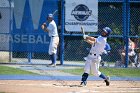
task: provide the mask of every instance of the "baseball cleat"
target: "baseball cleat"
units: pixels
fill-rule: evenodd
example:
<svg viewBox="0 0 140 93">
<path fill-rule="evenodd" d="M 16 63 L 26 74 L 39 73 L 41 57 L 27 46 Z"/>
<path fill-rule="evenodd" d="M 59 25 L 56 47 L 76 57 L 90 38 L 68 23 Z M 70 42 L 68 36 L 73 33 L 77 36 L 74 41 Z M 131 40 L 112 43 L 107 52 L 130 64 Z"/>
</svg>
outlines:
<svg viewBox="0 0 140 93">
<path fill-rule="evenodd" d="M 85 81 L 83 81 L 79 84 L 82 86 L 86 86 L 87 82 Z"/>
<path fill-rule="evenodd" d="M 51 64 L 48 66 L 52 67 L 56 67 L 56 64 Z"/>
<path fill-rule="evenodd" d="M 135 67 L 139 67 L 139 63 L 135 63 Z"/>
<path fill-rule="evenodd" d="M 108 76 L 106 80 L 104 80 L 106 84 L 106 86 L 109 86 L 110 84 L 110 77 Z"/>
</svg>

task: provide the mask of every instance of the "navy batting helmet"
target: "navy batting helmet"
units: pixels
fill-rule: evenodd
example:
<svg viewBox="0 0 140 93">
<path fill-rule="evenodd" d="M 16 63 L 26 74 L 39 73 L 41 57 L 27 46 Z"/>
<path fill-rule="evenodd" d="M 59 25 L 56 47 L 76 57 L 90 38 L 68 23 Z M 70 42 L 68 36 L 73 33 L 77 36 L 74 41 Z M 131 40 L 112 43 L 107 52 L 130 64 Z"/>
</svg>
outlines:
<svg viewBox="0 0 140 93">
<path fill-rule="evenodd" d="M 50 21 L 54 20 L 53 19 L 53 14 L 48 14 L 47 16 L 47 20 Z"/>
<path fill-rule="evenodd" d="M 53 14 L 48 14 L 48 17 L 53 18 Z"/>
<path fill-rule="evenodd" d="M 109 27 L 105 27 L 104 29 L 103 27 L 103 32 L 104 30 L 107 34 L 108 37 L 112 31 Z"/>
</svg>

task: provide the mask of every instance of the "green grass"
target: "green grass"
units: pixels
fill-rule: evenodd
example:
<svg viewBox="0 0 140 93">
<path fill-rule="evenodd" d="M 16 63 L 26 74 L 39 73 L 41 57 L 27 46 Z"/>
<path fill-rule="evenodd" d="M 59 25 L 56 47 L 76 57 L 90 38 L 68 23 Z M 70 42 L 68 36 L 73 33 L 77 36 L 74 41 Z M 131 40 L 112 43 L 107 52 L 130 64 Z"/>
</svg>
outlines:
<svg viewBox="0 0 140 93">
<path fill-rule="evenodd" d="M 111 76 L 123 76 L 136 77 L 140 77 L 140 69 L 134 68 L 104 68 L 100 67 L 100 71 L 105 74 Z M 83 73 L 83 68 L 79 68 L 81 69 L 73 69 L 61 70 L 64 72 L 70 73 L 76 75 L 82 75 Z"/>
<path fill-rule="evenodd" d="M 27 71 L 16 68 L 14 68 L 6 66 L 0 66 L 0 75 L 25 75 L 26 74 L 37 75 L 37 74 Z"/>
</svg>

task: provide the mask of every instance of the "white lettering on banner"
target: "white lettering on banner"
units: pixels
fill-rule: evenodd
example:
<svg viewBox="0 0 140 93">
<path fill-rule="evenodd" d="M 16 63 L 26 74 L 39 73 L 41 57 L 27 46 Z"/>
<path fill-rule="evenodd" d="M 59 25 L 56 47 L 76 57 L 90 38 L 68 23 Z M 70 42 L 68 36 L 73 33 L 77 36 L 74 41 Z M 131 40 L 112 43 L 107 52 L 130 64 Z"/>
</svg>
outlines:
<svg viewBox="0 0 140 93">
<path fill-rule="evenodd" d="M 13 42 L 13 39 L 11 35 L 9 35 L 6 42 Z"/>
<path fill-rule="evenodd" d="M 98 26 L 98 24 L 96 23 L 90 23 L 86 22 L 88 23 L 84 22 L 83 23 L 79 22 L 65 22 L 65 25 L 81 25 L 79 26 L 84 25 L 90 26 L 94 25 Z"/>
<path fill-rule="evenodd" d="M 66 31 L 74 32 L 78 31 L 76 32 L 80 32 L 81 28 L 80 30 L 81 26 L 83 26 L 86 32 L 97 32 L 98 30 L 98 0 L 66 0 L 65 7 L 65 27 Z"/>
<path fill-rule="evenodd" d="M 40 36 L 38 36 L 36 42 L 37 43 L 43 43 L 42 37 Z"/>
<path fill-rule="evenodd" d="M 23 44 L 25 43 L 34 44 L 32 43 L 37 44 L 49 44 L 49 42 L 46 37 L 48 36 L 44 35 L 43 36 L 41 35 L 18 35 L 20 34 L 10 35 L 3 34 L 1 35 L 0 36 L 0 42 L 7 43 L 9 42 L 14 43 L 18 43 L 16 44 L 20 43 L 24 43 Z"/>
<path fill-rule="evenodd" d="M 28 39 L 27 36 L 29 35 L 21 35 L 21 42 L 24 43 L 28 43 Z"/>
<path fill-rule="evenodd" d="M 20 43 L 20 35 L 14 35 L 14 42 L 16 43 Z"/>
<path fill-rule="evenodd" d="M 33 35 L 29 35 L 29 43 L 35 43 L 35 36 Z"/>
<path fill-rule="evenodd" d="M 38 29 L 39 25 L 39 22 L 42 9 L 44 0 L 29 0 L 29 3 L 31 11 L 32 18 L 34 29 Z M 36 8 L 36 6 L 37 6 L 37 7 Z"/>
<path fill-rule="evenodd" d="M 0 34 L 0 42 L 6 42 L 6 37 L 7 39 L 6 35 L 2 34 Z"/>
<path fill-rule="evenodd" d="M 49 44 L 48 40 L 47 39 L 45 34 L 44 36 L 44 44 Z"/>
<path fill-rule="evenodd" d="M 26 2 L 26 0 L 14 0 L 14 16 L 17 30 L 18 29 L 20 29 L 23 16 L 25 4 Z"/>
<path fill-rule="evenodd" d="M 72 15 L 89 15 L 90 16 L 92 12 L 93 11 L 72 11 Z"/>
</svg>

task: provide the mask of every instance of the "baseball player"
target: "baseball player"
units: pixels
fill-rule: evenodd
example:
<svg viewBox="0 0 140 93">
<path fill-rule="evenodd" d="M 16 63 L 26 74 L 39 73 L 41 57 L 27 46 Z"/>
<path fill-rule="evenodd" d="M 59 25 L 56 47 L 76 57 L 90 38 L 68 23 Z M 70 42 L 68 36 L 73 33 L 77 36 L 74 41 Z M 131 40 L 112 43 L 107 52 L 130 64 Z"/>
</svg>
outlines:
<svg viewBox="0 0 140 93">
<path fill-rule="evenodd" d="M 48 14 L 47 19 L 48 24 L 47 26 L 46 22 L 42 24 L 41 28 L 46 32 L 48 32 L 48 34 L 50 38 L 49 51 L 48 52 L 51 58 L 52 63 L 49 65 L 55 67 L 56 65 L 57 53 L 57 49 L 59 42 L 59 38 L 56 24 L 54 20 L 53 19 L 53 14 Z"/>
<path fill-rule="evenodd" d="M 88 83 L 86 82 L 88 77 L 90 73 L 90 71 L 96 76 L 98 76 L 103 79 L 104 79 L 104 80 L 106 84 L 106 86 L 109 86 L 110 82 L 109 81 L 109 77 L 105 76 L 104 74 L 99 71 L 99 67 L 101 59 L 101 55 L 104 51 L 105 46 L 107 41 L 107 37 L 109 36 L 112 31 L 109 27 L 104 27 L 106 28 L 103 28 L 100 36 L 96 38 L 86 35 L 83 36 L 83 37 L 87 43 L 91 44 L 92 45 L 89 53 L 87 57 L 83 58 L 86 60 L 84 69 L 84 73 L 83 73 L 80 85 L 84 86 Z"/>
</svg>

